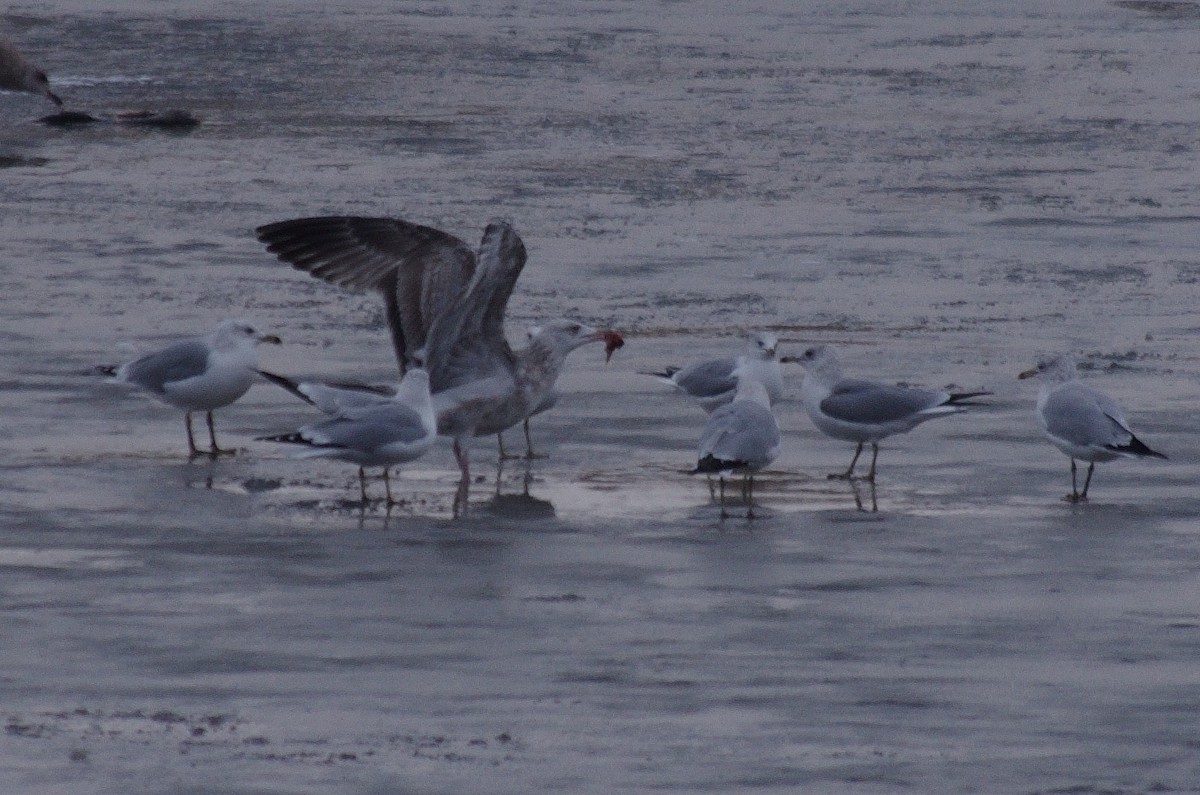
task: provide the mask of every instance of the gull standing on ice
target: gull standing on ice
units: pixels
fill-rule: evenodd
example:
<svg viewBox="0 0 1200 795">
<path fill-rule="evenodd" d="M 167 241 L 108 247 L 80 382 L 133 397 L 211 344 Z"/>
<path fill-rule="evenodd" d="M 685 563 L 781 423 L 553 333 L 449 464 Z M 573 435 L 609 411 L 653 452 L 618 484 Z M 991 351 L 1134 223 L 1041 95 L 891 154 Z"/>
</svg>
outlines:
<svg viewBox="0 0 1200 795">
<path fill-rule="evenodd" d="M 747 518 L 753 518 L 753 475 L 771 463 L 779 455 L 781 438 L 778 424 L 771 410 L 771 402 L 767 389 L 755 375 L 752 369 L 744 364 L 734 369 L 733 374 L 737 382 L 736 393 L 732 401 L 715 409 L 710 415 L 699 442 L 697 467 L 690 474 L 717 474 L 719 478 L 721 519 L 727 517 L 725 506 L 725 479 L 735 473 L 741 473 L 746 480 Z"/>
<path fill-rule="evenodd" d="M 51 90 L 46 73 L 29 63 L 9 40 L 0 35 L 0 89 L 34 93 L 43 95 L 59 107 L 63 106 L 62 100 Z"/>
<path fill-rule="evenodd" d="M 658 372 L 643 372 L 644 375 L 651 375 L 676 388 L 694 399 L 709 413 L 732 401 L 737 391 L 738 381 L 734 374 L 734 369 L 744 362 L 748 372 L 764 386 L 772 404 L 780 400 L 783 394 L 782 372 L 776 354 L 779 340 L 772 332 L 757 332 L 749 337 L 745 352 L 742 356 L 705 360 L 682 368 L 670 367 Z"/>
<path fill-rule="evenodd" d="M 469 445 L 472 437 L 498 433 L 530 417 L 550 395 L 569 352 L 591 342 L 606 342 L 606 356 L 624 343 L 615 331 L 595 329 L 567 319 L 548 322 L 523 351 L 513 351 L 504 336 L 503 323 L 507 304 L 527 257 L 524 244 L 509 223 L 495 220 L 486 227 L 477 253 L 461 240 L 442 231 L 397 219 L 333 216 L 282 221 L 257 228 L 256 234 L 278 258 L 329 283 L 352 289 L 376 289 L 381 292 L 394 348 L 402 372 L 411 353 L 424 348 L 440 435 L 452 437 L 463 486 L 469 482 Z"/>
<path fill-rule="evenodd" d="M 856 443 L 856 452 L 846 472 L 828 475 L 833 479 L 853 479 L 855 466 L 866 442 L 872 445 L 872 460 L 865 480 L 874 482 L 880 441 L 894 434 L 907 432 L 927 420 L 963 411 L 973 397 L 991 394 L 987 392 L 954 393 L 916 389 L 879 382 L 844 377 L 836 352 L 830 345 L 820 345 L 808 349 L 798 357 L 785 357 L 784 361 L 801 363 L 806 370 L 801 389 L 802 401 L 807 414 L 819 430 L 830 437 Z"/>
<path fill-rule="evenodd" d="M 1072 493 L 1064 498 L 1073 503 L 1087 501 L 1088 490 L 1096 462 L 1108 462 L 1121 457 L 1152 457 L 1167 459 L 1164 455 L 1149 448 L 1133 434 L 1119 406 L 1108 396 L 1080 382 L 1076 376 L 1076 364 L 1068 354 L 1040 358 L 1035 368 L 1020 373 L 1019 378 L 1041 377 L 1036 408 L 1037 420 L 1048 440 L 1071 459 Z M 1076 479 L 1076 459 L 1089 462 L 1082 492 L 1078 491 Z"/>
<path fill-rule="evenodd" d="M 211 334 L 184 340 L 106 371 L 113 376 L 110 382 L 131 384 L 166 404 L 184 410 L 190 456 L 232 454 L 237 451 L 220 449 L 216 440 L 212 412 L 239 399 L 256 380 L 257 346 L 261 343 L 281 344 L 278 336 L 261 334 L 245 320 L 229 319 L 221 322 Z M 209 451 L 199 451 L 194 441 L 191 417 L 193 411 L 205 411 L 211 446 Z"/>
<path fill-rule="evenodd" d="M 257 437 L 261 440 L 304 446 L 297 458 L 325 457 L 357 464 L 362 502 L 367 503 L 365 466 L 382 467 L 388 507 L 395 504 L 390 487 L 389 467 L 417 459 L 431 447 L 436 437 L 436 423 L 429 388 L 429 375 L 422 367 L 410 367 L 396 388 L 394 395 L 385 401 L 354 408 L 344 408 L 339 416 L 301 428 L 294 433 L 271 436 Z"/>
</svg>

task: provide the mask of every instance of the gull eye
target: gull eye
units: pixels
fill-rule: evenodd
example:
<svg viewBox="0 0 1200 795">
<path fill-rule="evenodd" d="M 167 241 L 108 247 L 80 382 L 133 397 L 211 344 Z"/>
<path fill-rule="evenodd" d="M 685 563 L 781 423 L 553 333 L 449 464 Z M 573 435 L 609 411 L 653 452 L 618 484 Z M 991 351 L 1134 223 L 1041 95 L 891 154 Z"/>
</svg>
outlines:
<svg viewBox="0 0 1200 795">
<path fill-rule="evenodd" d="M 574 323 L 569 326 L 569 331 L 573 334 L 578 333 L 581 329 L 580 324 Z"/>
</svg>

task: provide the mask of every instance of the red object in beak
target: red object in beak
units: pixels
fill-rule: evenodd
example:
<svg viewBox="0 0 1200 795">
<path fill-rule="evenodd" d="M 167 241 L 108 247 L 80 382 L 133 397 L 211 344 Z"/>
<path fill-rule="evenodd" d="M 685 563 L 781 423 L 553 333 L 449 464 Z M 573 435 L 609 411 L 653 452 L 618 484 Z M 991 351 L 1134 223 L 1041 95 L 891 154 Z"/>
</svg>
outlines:
<svg viewBox="0 0 1200 795">
<path fill-rule="evenodd" d="M 605 342 L 605 359 L 606 363 L 610 360 L 614 351 L 624 346 L 624 339 L 618 332 L 610 330 L 601 331 L 601 336 Z"/>
</svg>

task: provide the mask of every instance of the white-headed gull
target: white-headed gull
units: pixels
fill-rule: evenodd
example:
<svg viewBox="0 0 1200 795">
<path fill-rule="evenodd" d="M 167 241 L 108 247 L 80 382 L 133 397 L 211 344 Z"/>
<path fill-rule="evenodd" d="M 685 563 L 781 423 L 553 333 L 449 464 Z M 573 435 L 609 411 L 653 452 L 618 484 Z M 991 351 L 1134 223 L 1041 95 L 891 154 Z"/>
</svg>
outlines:
<svg viewBox="0 0 1200 795">
<path fill-rule="evenodd" d="M 803 406 L 816 428 L 830 437 L 856 443 L 856 451 L 848 469 L 843 473 L 831 474 L 830 478 L 853 479 L 856 464 L 866 442 L 872 445 L 872 461 L 865 480 L 874 481 L 880 441 L 895 434 L 908 432 L 925 421 L 963 411 L 972 398 L 990 394 L 986 392 L 956 393 L 917 389 L 874 381 L 844 377 L 835 349 L 828 345 L 819 345 L 808 349 L 798 357 L 785 357 L 784 361 L 801 363 L 806 370 L 801 389 Z"/>
<path fill-rule="evenodd" d="M 230 454 L 236 451 L 219 449 L 216 440 L 212 412 L 239 399 L 257 379 L 257 346 L 261 343 L 280 344 L 280 337 L 261 333 L 245 320 L 226 319 L 210 334 L 182 340 L 163 349 L 140 357 L 115 368 L 106 369 L 113 383 L 131 384 L 168 405 L 184 410 L 190 456 Z M 191 417 L 193 411 L 205 411 L 211 446 L 209 451 L 199 451 L 194 441 Z"/>
<path fill-rule="evenodd" d="M 33 65 L 26 60 L 12 42 L 0 35 L 0 89 L 35 93 L 45 96 L 57 106 L 62 107 L 64 102 L 50 89 L 47 74 Z"/>
<path fill-rule="evenodd" d="M 725 505 L 725 479 L 735 473 L 741 473 L 746 479 L 747 518 L 753 518 L 753 475 L 771 463 L 779 455 L 781 438 L 778 424 L 771 410 L 771 403 L 767 390 L 750 369 L 743 364 L 732 371 L 737 382 L 736 393 L 732 401 L 714 410 L 709 416 L 698 445 L 698 463 L 692 473 L 718 474 L 720 484 L 720 505 L 722 519 L 727 516 Z"/>
<path fill-rule="evenodd" d="M 1039 377 L 1041 381 L 1036 406 L 1036 417 L 1047 439 L 1071 459 L 1072 491 L 1065 499 L 1070 502 L 1086 501 L 1095 463 L 1109 461 L 1122 457 L 1153 457 L 1165 459 L 1164 455 L 1148 447 L 1133 434 L 1119 406 L 1108 396 L 1078 380 L 1075 361 L 1068 355 L 1056 355 L 1040 359 L 1035 368 L 1020 373 L 1019 378 Z M 1082 493 L 1076 487 L 1076 459 L 1089 462 Z"/>
<path fill-rule="evenodd" d="M 750 374 L 763 384 L 772 403 L 779 401 L 783 394 L 782 374 L 777 356 L 778 340 L 776 334 L 769 332 L 756 332 L 749 337 L 744 354 L 737 357 L 727 357 L 701 361 L 681 368 L 668 367 L 661 371 L 641 373 L 653 376 L 674 387 L 696 400 L 708 413 L 734 399 L 737 389 L 737 378 L 732 374 L 739 363 L 745 363 Z"/>
<path fill-rule="evenodd" d="M 303 427 L 293 433 L 260 437 L 259 440 L 303 446 L 296 458 L 326 457 L 357 464 L 362 502 L 367 503 L 365 467 L 382 467 L 388 506 L 395 504 L 390 487 L 389 467 L 417 459 L 431 447 L 436 437 L 436 421 L 429 389 L 428 371 L 414 366 L 404 376 L 392 396 L 385 401 L 354 408 L 344 407 L 337 417 Z"/>
<path fill-rule="evenodd" d="M 567 354 L 588 342 L 605 342 L 608 355 L 622 343 L 619 333 L 609 330 L 598 330 L 567 319 L 544 324 L 542 333 L 522 351 L 513 351 L 505 338 L 503 323 L 507 303 L 526 260 L 525 246 L 509 223 L 495 220 L 486 227 L 477 253 L 457 238 L 439 230 L 396 219 L 334 216 L 283 221 L 259 227 L 256 234 L 278 258 L 313 276 L 342 287 L 380 290 L 395 351 L 402 372 L 414 352 L 423 349 L 438 419 L 438 434 L 452 437 L 463 484 L 469 482 L 469 444 L 471 437 L 498 433 L 530 417 L 552 391 Z"/>
</svg>

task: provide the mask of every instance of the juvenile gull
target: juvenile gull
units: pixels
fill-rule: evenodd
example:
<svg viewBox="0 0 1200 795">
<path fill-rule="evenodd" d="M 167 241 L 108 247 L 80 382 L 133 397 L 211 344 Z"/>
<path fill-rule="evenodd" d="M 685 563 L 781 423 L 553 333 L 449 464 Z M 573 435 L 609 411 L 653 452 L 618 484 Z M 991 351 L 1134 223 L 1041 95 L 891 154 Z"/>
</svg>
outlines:
<svg viewBox="0 0 1200 795">
<path fill-rule="evenodd" d="M 544 412 L 554 407 L 561 397 L 561 393 L 557 388 L 552 386 L 524 420 L 522 424 L 525 438 L 527 451 L 525 457 L 527 459 L 539 458 L 544 456 L 535 452 L 533 448 L 530 429 L 530 418 Z M 498 451 L 501 460 L 517 456 L 510 456 L 506 453 L 503 440 L 503 430 L 497 434 Z M 543 326 L 532 326 L 527 329 L 527 342 L 530 342 L 543 331 Z"/>
<path fill-rule="evenodd" d="M 57 106 L 62 107 L 64 102 L 50 89 L 47 74 L 29 63 L 9 40 L 0 35 L 0 89 L 40 94 L 48 98 Z"/>
<path fill-rule="evenodd" d="M 736 367 L 742 362 L 746 363 L 749 373 L 763 384 L 772 403 L 777 402 L 783 395 L 782 373 L 776 355 L 779 340 L 772 332 L 757 332 L 749 337 L 744 354 L 738 357 L 727 357 L 701 361 L 682 368 L 669 367 L 657 372 L 642 371 L 644 375 L 651 375 L 676 388 L 696 400 L 708 413 L 734 399 L 737 389 L 737 379 L 733 374 Z"/>
<path fill-rule="evenodd" d="M 844 377 L 836 352 L 827 344 L 808 349 L 798 357 L 785 357 L 784 361 L 801 363 L 806 370 L 801 389 L 802 401 L 807 414 L 819 430 L 832 438 L 856 442 L 856 451 L 848 469 L 843 473 L 830 474 L 830 478 L 853 479 L 856 464 L 866 442 L 872 445 L 872 461 L 865 480 L 874 481 L 880 441 L 894 434 L 907 432 L 927 420 L 963 411 L 973 397 L 991 394 L 986 392 L 955 393 L 916 389 L 879 382 Z"/>
<path fill-rule="evenodd" d="M 431 447 L 436 437 L 436 421 L 429 389 L 429 376 L 425 369 L 413 366 L 404 376 L 391 397 L 383 402 L 352 408 L 343 408 L 339 416 L 301 428 L 294 433 L 260 437 L 259 440 L 303 446 L 296 458 L 326 457 L 357 464 L 362 502 L 367 503 L 365 466 L 382 467 L 388 507 L 395 504 L 390 487 L 389 467 L 417 459 Z"/>
<path fill-rule="evenodd" d="M 245 320 L 228 319 L 221 322 L 211 334 L 183 340 L 110 370 L 111 382 L 131 384 L 164 403 L 184 410 L 189 452 L 192 457 L 203 454 L 195 445 L 190 414 L 195 411 L 205 411 L 211 446 L 208 455 L 233 454 L 235 450 L 223 450 L 217 446 L 212 411 L 235 402 L 248 390 L 256 378 L 257 346 L 262 343 L 280 344 L 278 336 L 261 334 Z"/>
<path fill-rule="evenodd" d="M 698 463 L 692 473 L 717 474 L 719 478 L 721 518 L 728 517 L 725 507 L 725 479 L 735 473 L 741 473 L 746 480 L 747 518 L 753 518 L 753 474 L 767 466 L 778 456 L 780 449 L 780 429 L 772 412 L 770 397 L 766 388 L 758 379 L 751 368 L 743 364 L 732 371 L 737 382 L 735 395 L 732 401 L 715 409 L 710 415 L 701 436 L 698 447 Z"/>
<path fill-rule="evenodd" d="M 1065 499 L 1073 503 L 1086 501 L 1095 463 L 1110 461 L 1120 457 L 1168 457 L 1149 448 L 1133 434 L 1119 406 L 1108 396 L 1084 384 L 1077 379 L 1075 362 L 1068 354 L 1041 358 L 1035 368 L 1022 372 L 1018 378 L 1041 377 L 1035 413 L 1039 424 L 1048 440 L 1071 459 L 1072 491 Z M 1078 491 L 1076 479 L 1076 459 L 1089 462 L 1082 492 Z"/>
<path fill-rule="evenodd" d="M 451 436 L 464 485 L 469 481 L 469 445 L 471 437 L 495 434 L 530 417 L 552 391 L 567 354 L 588 342 L 605 341 L 608 354 L 621 343 L 615 331 L 594 329 L 571 320 L 549 322 L 525 350 L 513 352 L 502 330 L 507 303 L 526 260 L 525 246 L 509 223 L 495 220 L 486 227 L 477 253 L 457 238 L 439 230 L 396 219 L 334 216 L 283 221 L 259 227 L 256 234 L 278 258 L 329 283 L 352 289 L 380 290 L 395 351 L 402 372 L 411 352 L 424 348 L 440 435 Z"/>
</svg>

